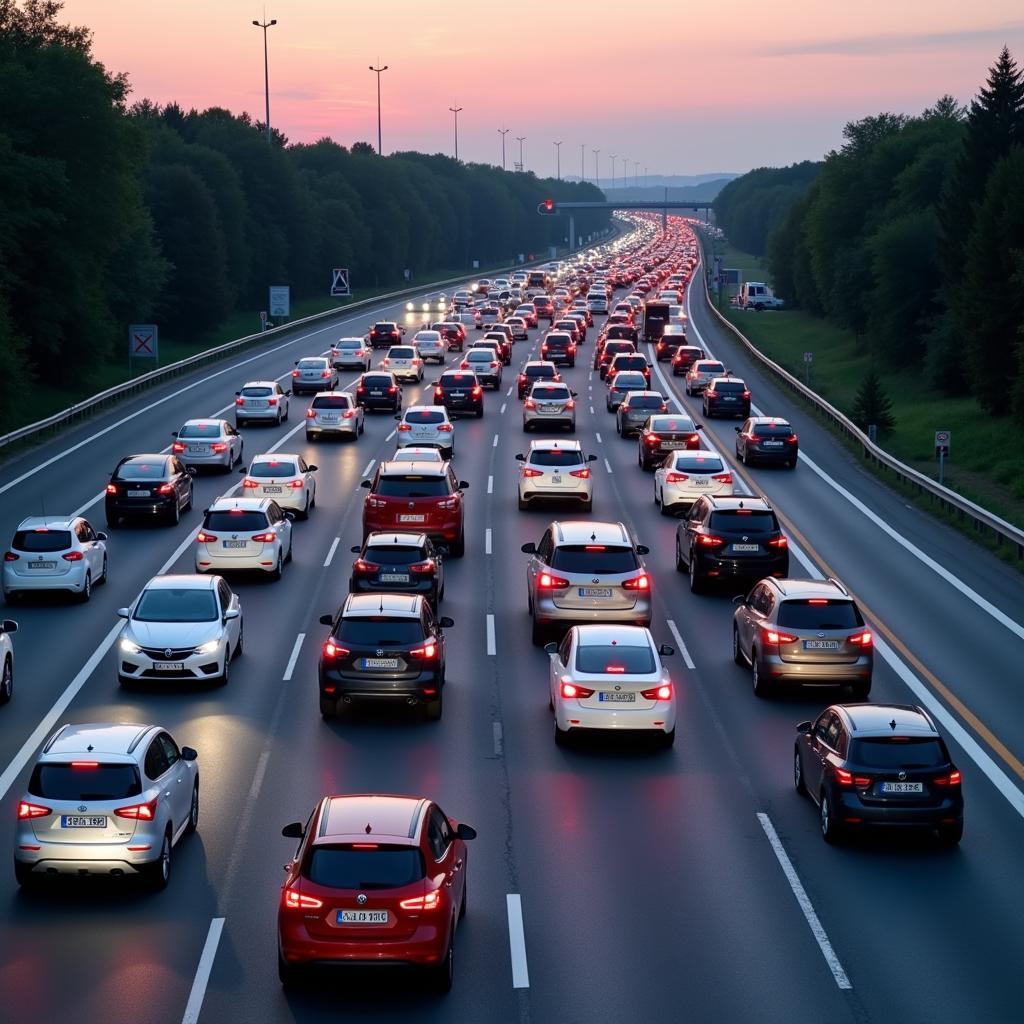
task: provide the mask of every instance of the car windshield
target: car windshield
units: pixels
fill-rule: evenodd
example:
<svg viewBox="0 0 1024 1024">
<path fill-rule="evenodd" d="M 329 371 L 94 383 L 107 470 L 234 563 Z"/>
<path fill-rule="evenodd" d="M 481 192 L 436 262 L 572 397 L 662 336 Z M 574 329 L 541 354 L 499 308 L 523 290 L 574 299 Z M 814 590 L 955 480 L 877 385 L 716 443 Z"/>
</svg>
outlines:
<svg viewBox="0 0 1024 1024">
<path fill-rule="evenodd" d="M 652 430 L 659 432 L 694 432 L 694 426 L 691 420 L 685 418 L 666 416 L 656 416 L 651 418 L 650 426 Z"/>
<path fill-rule="evenodd" d="M 297 464 L 292 461 L 283 461 L 274 459 L 254 462 L 247 475 L 256 478 L 292 477 L 298 474 Z"/>
<path fill-rule="evenodd" d="M 350 408 L 352 404 L 351 398 L 346 395 L 319 395 L 314 398 L 312 404 L 312 408 L 317 409 L 343 409 Z"/>
<path fill-rule="evenodd" d="M 424 878 L 424 866 L 421 852 L 417 847 L 407 846 L 392 847 L 375 845 L 375 849 L 355 849 L 350 846 L 315 846 L 311 851 L 303 874 L 314 884 L 341 890 L 377 890 L 403 887 Z"/>
<path fill-rule="evenodd" d="M 752 534 L 765 534 L 777 532 L 778 528 L 774 513 L 766 510 L 750 509 L 737 509 L 718 509 L 712 512 L 709 525 L 712 530 L 720 530 L 739 531 Z"/>
<path fill-rule="evenodd" d="M 779 609 L 778 624 L 784 627 L 818 630 L 841 629 L 851 629 L 863 626 L 863 620 L 855 604 L 851 600 L 809 599 L 799 600 L 793 599 L 783 601 Z"/>
<path fill-rule="evenodd" d="M 186 424 L 178 431 L 178 438 L 219 438 L 221 434 L 221 425 L 218 423 L 205 423 L 203 424 Z"/>
<path fill-rule="evenodd" d="M 212 590 L 191 588 L 153 588 L 144 591 L 139 601 L 134 614 L 136 620 L 146 622 L 209 622 L 216 621 L 218 617 L 218 610 L 215 596 Z"/>
<path fill-rule="evenodd" d="M 252 386 L 250 387 L 245 387 L 241 390 L 240 394 L 245 397 L 267 397 L 273 394 L 273 388 L 266 386 Z"/>
<path fill-rule="evenodd" d="M 715 393 L 740 393 L 745 390 L 745 386 L 742 382 L 732 381 L 717 381 L 714 386 Z"/>
<path fill-rule="evenodd" d="M 409 410 L 405 415 L 406 422 L 416 424 L 439 424 L 445 422 L 445 417 L 443 413 L 430 410 Z"/>
<path fill-rule="evenodd" d="M 719 458 L 712 456 L 690 455 L 677 455 L 674 460 L 673 469 L 680 472 L 698 474 L 710 474 L 723 472 L 723 464 Z"/>
<path fill-rule="evenodd" d="M 389 354 L 389 358 L 400 358 L 404 359 L 413 358 L 415 355 L 415 349 L 412 347 L 406 347 L 395 347 L 390 350 Z"/>
<path fill-rule="evenodd" d="M 71 532 L 64 530 L 50 530 L 43 528 L 36 530 L 16 531 L 12 543 L 12 549 L 28 552 L 54 552 L 66 550 L 71 546 Z"/>
<path fill-rule="evenodd" d="M 438 475 L 404 475 L 402 476 L 383 476 L 378 479 L 377 484 L 372 493 L 384 497 L 419 498 L 446 496 L 450 494 L 447 477 Z"/>
<path fill-rule="evenodd" d="M 648 646 L 596 645 L 588 645 L 577 646 L 576 657 L 576 669 L 581 672 L 619 674 L 625 673 L 640 674 L 654 673 L 655 669 L 654 655 Z"/>
<path fill-rule="evenodd" d="M 529 465 L 556 467 L 562 467 L 582 465 L 584 460 L 581 452 L 577 450 L 553 449 L 549 450 L 535 449 L 529 454 Z"/>
<path fill-rule="evenodd" d="M 629 405 L 630 410 L 646 410 L 655 408 L 660 409 L 665 404 L 663 398 L 659 395 L 646 395 L 630 398 Z"/>
<path fill-rule="evenodd" d="M 442 376 L 440 380 L 440 385 L 444 388 L 459 389 L 472 388 L 476 383 L 476 379 L 474 375 L 470 374 L 450 374 Z"/>
<path fill-rule="evenodd" d="M 337 343 L 336 347 L 340 349 L 358 349 L 362 348 L 363 343 L 361 339 L 352 339 L 350 340 L 342 340 Z"/>
<path fill-rule="evenodd" d="M 347 642 L 364 647 L 387 646 L 408 647 L 419 643 L 424 639 L 423 628 L 419 618 L 389 618 L 385 616 L 371 617 L 344 617 L 337 626 L 336 637 L 343 643 Z"/>
<path fill-rule="evenodd" d="M 724 367 L 722 363 L 698 362 L 694 366 L 694 370 L 699 373 L 710 374 L 718 374 L 724 372 Z"/>
<path fill-rule="evenodd" d="M 298 365 L 297 363 L 299 369 L 312 369 L 321 370 L 327 367 L 327 360 L 320 358 L 308 358 L 299 360 Z"/>
<path fill-rule="evenodd" d="M 948 755 L 940 739 L 923 737 L 884 736 L 886 737 L 855 739 L 851 747 L 849 760 L 866 767 L 877 768 L 930 768 L 941 767 L 948 763 Z"/>
<path fill-rule="evenodd" d="M 264 511 L 235 508 L 218 511 L 212 511 L 207 514 L 204 523 L 204 528 L 211 531 L 221 531 L 241 534 L 262 531 L 268 529 L 267 515 Z"/>
<path fill-rule="evenodd" d="M 553 553 L 551 563 L 553 569 L 576 573 L 609 574 L 626 573 L 638 568 L 637 557 L 632 547 L 594 544 L 590 545 L 563 545 L 556 548 Z"/>
<path fill-rule="evenodd" d="M 787 437 L 791 435 L 792 429 L 788 423 L 774 423 L 772 424 L 758 424 L 754 425 L 754 435 L 758 437 Z"/>
<path fill-rule="evenodd" d="M 89 761 L 84 759 L 70 763 L 42 763 L 35 766 L 28 785 L 29 794 L 56 801 L 93 801 L 118 800 L 138 796 L 141 792 L 141 783 L 137 767 L 132 764 L 106 764 Z"/>
<path fill-rule="evenodd" d="M 162 459 L 156 462 L 131 462 L 123 464 L 117 471 L 117 478 L 126 481 L 157 481 L 165 479 L 166 473 L 166 463 Z"/>
<path fill-rule="evenodd" d="M 361 383 L 367 387 L 380 388 L 385 388 L 391 386 L 392 380 L 390 376 L 380 375 L 364 375 Z"/>
<path fill-rule="evenodd" d="M 423 561 L 426 557 L 418 546 L 402 545 L 374 545 L 367 547 L 361 558 L 372 563 L 382 563 L 392 565 L 406 565 Z"/>
</svg>

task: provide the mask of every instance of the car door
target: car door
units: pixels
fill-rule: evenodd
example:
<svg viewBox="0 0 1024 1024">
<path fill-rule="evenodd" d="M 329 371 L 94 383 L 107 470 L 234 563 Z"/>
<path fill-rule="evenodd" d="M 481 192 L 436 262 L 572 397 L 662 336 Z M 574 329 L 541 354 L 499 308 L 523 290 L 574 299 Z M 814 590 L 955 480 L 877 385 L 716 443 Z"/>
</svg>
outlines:
<svg viewBox="0 0 1024 1024">
<path fill-rule="evenodd" d="M 268 507 L 268 521 L 279 539 L 281 553 L 285 556 L 291 551 L 292 535 L 292 522 L 283 512 L 276 502 L 272 501 Z"/>
<path fill-rule="evenodd" d="M 167 732 L 161 732 L 155 742 L 162 744 L 167 762 L 167 770 L 165 790 L 170 792 L 169 800 L 171 804 L 173 825 L 175 833 L 190 814 L 192 786 L 188 763 L 182 759 L 178 746 Z"/>
<path fill-rule="evenodd" d="M 220 578 L 217 585 L 218 597 L 221 607 L 221 617 L 229 610 L 239 607 L 239 602 L 224 579 Z M 224 627 L 228 642 L 227 646 L 229 658 L 231 653 L 236 648 L 241 627 L 241 615 L 236 618 L 227 620 Z"/>
<path fill-rule="evenodd" d="M 553 540 L 551 530 L 547 529 L 537 547 L 536 553 L 532 555 L 527 565 L 528 583 L 528 591 L 532 599 L 536 600 L 536 582 L 538 575 L 546 569 L 550 560 L 553 549 Z"/>
<path fill-rule="evenodd" d="M 241 438 L 236 429 L 229 424 L 224 423 L 224 429 L 226 436 L 226 440 L 230 448 L 232 464 L 241 458 L 243 448 Z"/>
<path fill-rule="evenodd" d="M 827 710 L 815 721 L 811 736 L 810 753 L 804 764 L 806 784 L 809 791 L 817 798 L 823 778 L 829 755 L 833 750 L 832 746 L 838 733 L 839 726 L 838 721 L 833 712 Z"/>
<path fill-rule="evenodd" d="M 740 650 L 748 654 L 752 649 L 758 624 L 763 614 L 758 608 L 763 598 L 764 584 L 757 584 L 752 588 L 744 602 L 740 607 L 740 612 L 737 618 L 737 630 L 740 640 Z"/>
<path fill-rule="evenodd" d="M 437 805 L 432 805 L 428 820 L 427 837 L 434 865 L 432 872 L 435 878 L 441 874 L 443 887 L 448 891 L 452 906 L 460 905 L 465 885 L 464 860 L 456 851 L 455 835 L 446 816 Z"/>
<path fill-rule="evenodd" d="M 306 491 L 310 496 L 315 497 L 316 489 L 316 481 L 314 473 L 309 464 L 300 456 L 298 459 L 298 468 L 303 477 L 304 484 Z"/>
<path fill-rule="evenodd" d="M 559 688 L 562 675 L 571 663 L 573 644 L 576 629 L 570 629 L 562 640 L 556 652 L 549 655 L 549 680 L 550 698 L 553 704 L 559 699 Z"/>
<path fill-rule="evenodd" d="M 177 828 L 179 821 L 175 803 L 172 797 L 173 781 L 171 777 L 165 748 L 158 734 L 151 739 L 143 758 L 143 771 L 147 781 L 147 786 L 159 787 L 158 803 L 165 806 L 165 816 L 170 818 L 173 830 Z"/>
</svg>

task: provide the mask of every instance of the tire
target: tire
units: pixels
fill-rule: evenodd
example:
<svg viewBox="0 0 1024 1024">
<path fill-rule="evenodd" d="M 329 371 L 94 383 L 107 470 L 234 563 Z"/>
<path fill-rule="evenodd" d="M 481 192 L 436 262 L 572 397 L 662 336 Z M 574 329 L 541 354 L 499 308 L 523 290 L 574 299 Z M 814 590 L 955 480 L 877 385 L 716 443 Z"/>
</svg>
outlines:
<svg viewBox="0 0 1024 1024">
<path fill-rule="evenodd" d="M 830 845 L 834 845 L 840 842 L 842 835 L 841 827 L 836 821 L 831 801 L 826 791 L 822 790 L 820 797 L 819 815 L 822 838 Z"/>
<path fill-rule="evenodd" d="M 695 594 L 703 594 L 706 590 L 706 584 L 702 577 L 698 575 L 697 564 L 697 560 L 692 551 L 691 553 L 688 566 L 689 584 L 690 591 Z"/>
<path fill-rule="evenodd" d="M 194 487 L 190 484 L 189 490 L 188 499 L 184 507 L 183 511 L 191 511 L 194 506 Z"/>
<path fill-rule="evenodd" d="M 656 746 L 660 749 L 666 750 L 673 748 L 676 732 L 675 726 L 671 731 L 667 733 L 659 733 L 656 742 Z"/>
<path fill-rule="evenodd" d="M 172 510 L 168 518 L 171 525 L 174 526 L 178 525 L 180 521 L 180 509 L 176 499 L 175 501 Z"/>
<path fill-rule="evenodd" d="M 166 888 L 170 880 L 172 847 L 169 829 L 164 835 L 159 856 L 155 862 L 145 865 L 144 871 L 147 888 L 153 891 L 160 891 Z"/>
<path fill-rule="evenodd" d="M 592 512 L 593 508 L 593 498 L 581 504 L 582 511 L 588 513 Z"/>
<path fill-rule="evenodd" d="M 794 745 L 793 775 L 793 779 L 795 791 L 801 795 L 806 795 L 807 791 L 803 773 L 802 762 L 798 748 Z"/>
<path fill-rule="evenodd" d="M 850 688 L 851 695 L 854 701 L 862 702 L 867 700 L 871 689 L 871 681 L 865 682 L 859 682 L 851 685 Z"/>
<path fill-rule="evenodd" d="M 314 435 L 308 431 L 307 431 L 305 435 L 307 443 L 312 443 L 314 439 Z"/>
<path fill-rule="evenodd" d="M 681 573 L 687 571 L 685 563 L 683 561 L 680 547 L 677 539 L 675 547 L 676 551 L 675 562 L 676 560 L 676 570 Z"/>
<path fill-rule="evenodd" d="M 752 649 L 750 659 L 752 688 L 755 697 L 762 699 L 768 697 L 768 688 L 764 679 L 761 675 L 758 665 L 756 649 Z"/>
<path fill-rule="evenodd" d="M 746 465 L 746 458 L 744 453 L 740 449 L 737 445 L 735 451 L 736 457 L 741 464 Z"/>
<path fill-rule="evenodd" d="M 521 498 L 518 499 L 518 511 L 525 511 L 529 509 L 529 503 L 525 501 Z"/>
<path fill-rule="evenodd" d="M 460 905 L 459 914 L 458 916 L 461 921 L 466 915 L 468 900 L 468 881 L 464 881 L 464 886 L 462 899 Z"/>
<path fill-rule="evenodd" d="M 8 703 L 11 699 L 13 692 L 13 685 L 14 681 L 13 670 L 13 665 L 10 657 L 6 657 L 4 663 L 2 673 L 0 673 L 0 705 Z"/>
<path fill-rule="evenodd" d="M 482 406 L 475 411 L 476 418 L 482 418 L 484 413 Z"/>
<path fill-rule="evenodd" d="M 283 414 L 281 418 L 281 422 L 288 422 L 289 416 L 289 412 L 290 410 L 288 405 L 286 404 Z"/>
<path fill-rule="evenodd" d="M 337 706 L 335 702 L 321 697 L 319 703 L 321 717 L 325 720 L 335 719 L 337 713 Z"/>
<path fill-rule="evenodd" d="M 365 430 L 365 420 L 360 420 L 357 431 L 357 437 L 363 435 Z"/>
<path fill-rule="evenodd" d="M 655 485 L 653 495 L 653 502 L 656 507 L 661 507 L 661 501 L 658 494 L 657 488 Z"/>
<path fill-rule="evenodd" d="M 197 830 L 199 814 L 199 788 L 197 782 L 194 786 L 186 831 L 193 834 Z"/>
<path fill-rule="evenodd" d="M 963 835 L 963 822 L 961 821 L 955 825 L 943 826 L 937 830 L 939 843 L 944 847 L 955 847 L 961 842 Z"/>
<path fill-rule="evenodd" d="M 734 623 L 732 630 L 732 654 L 734 663 L 741 666 L 746 664 L 741 648 L 738 631 Z"/>
<path fill-rule="evenodd" d="M 105 585 L 108 580 L 108 560 L 106 555 L 104 555 L 102 566 L 102 571 L 101 575 L 97 581 L 97 585 Z"/>
<path fill-rule="evenodd" d="M 617 416 L 616 423 L 616 432 L 620 439 L 623 435 L 621 424 L 619 419 Z"/>
<path fill-rule="evenodd" d="M 278 581 L 282 578 L 283 564 L 283 560 L 281 554 L 279 553 L 276 565 L 269 575 L 269 578 L 273 581 Z"/>
<path fill-rule="evenodd" d="M 222 687 L 228 684 L 230 677 L 231 652 L 227 651 L 225 653 L 225 660 L 222 673 L 215 679 L 216 685 Z"/>
<path fill-rule="evenodd" d="M 16 882 L 23 890 L 30 891 L 36 889 L 40 884 L 42 880 L 40 876 L 36 875 L 32 870 L 30 865 L 15 860 L 14 865 L 14 870 Z"/>
<path fill-rule="evenodd" d="M 290 539 L 288 551 L 286 555 L 284 560 L 286 564 L 291 563 L 293 559 L 293 541 L 294 540 Z"/>
<path fill-rule="evenodd" d="M 244 629 L 240 621 L 239 637 L 233 654 L 233 658 L 238 658 L 243 654 L 244 640 Z"/>
<path fill-rule="evenodd" d="M 443 690 L 439 690 L 437 697 L 433 700 L 425 702 L 425 716 L 427 721 L 440 721 L 443 713 Z"/>
<path fill-rule="evenodd" d="M 786 464 L 788 469 L 793 470 L 797 467 L 797 458 L 792 458 Z"/>
<path fill-rule="evenodd" d="M 454 960 L 454 929 L 453 927 L 446 953 L 441 963 L 434 967 L 428 969 L 428 980 L 430 989 L 435 992 L 446 993 L 451 990 L 453 982 Z"/>
<path fill-rule="evenodd" d="M 85 577 L 83 589 L 77 598 L 80 603 L 88 603 L 91 598 L 92 584 L 91 573 L 87 571 Z"/>
<path fill-rule="evenodd" d="M 465 535 L 463 530 L 460 534 L 458 539 L 452 547 L 451 550 L 452 557 L 463 557 L 465 553 Z"/>
<path fill-rule="evenodd" d="M 304 508 L 298 514 L 298 518 L 304 521 L 309 520 L 310 508 L 310 497 L 307 495 Z"/>
</svg>

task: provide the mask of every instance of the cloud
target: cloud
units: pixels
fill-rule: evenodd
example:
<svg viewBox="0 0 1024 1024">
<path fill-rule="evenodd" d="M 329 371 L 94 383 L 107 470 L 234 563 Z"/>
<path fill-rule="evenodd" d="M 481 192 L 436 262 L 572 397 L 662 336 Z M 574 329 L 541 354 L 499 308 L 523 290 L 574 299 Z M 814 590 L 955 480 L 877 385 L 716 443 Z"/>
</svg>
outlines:
<svg viewBox="0 0 1024 1024">
<path fill-rule="evenodd" d="M 930 32 L 885 34 L 786 43 L 755 50 L 757 54 L 764 56 L 798 56 L 805 55 L 854 56 L 883 56 L 950 49 L 973 43 L 991 44 L 997 47 L 1010 42 L 1014 37 L 1024 35 L 1024 20 L 991 27 Z"/>
</svg>

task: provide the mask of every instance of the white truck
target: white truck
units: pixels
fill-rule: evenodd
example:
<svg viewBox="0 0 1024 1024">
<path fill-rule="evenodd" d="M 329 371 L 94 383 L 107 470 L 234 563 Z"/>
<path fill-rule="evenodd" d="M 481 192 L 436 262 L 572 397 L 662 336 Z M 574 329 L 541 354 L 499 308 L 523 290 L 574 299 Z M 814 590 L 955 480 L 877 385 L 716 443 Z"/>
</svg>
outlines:
<svg viewBox="0 0 1024 1024">
<path fill-rule="evenodd" d="M 738 298 L 738 304 L 740 308 L 761 311 L 767 309 L 782 309 L 785 301 L 775 296 L 771 287 L 762 282 L 750 281 L 743 284 Z"/>
</svg>

